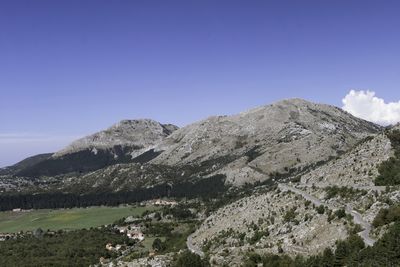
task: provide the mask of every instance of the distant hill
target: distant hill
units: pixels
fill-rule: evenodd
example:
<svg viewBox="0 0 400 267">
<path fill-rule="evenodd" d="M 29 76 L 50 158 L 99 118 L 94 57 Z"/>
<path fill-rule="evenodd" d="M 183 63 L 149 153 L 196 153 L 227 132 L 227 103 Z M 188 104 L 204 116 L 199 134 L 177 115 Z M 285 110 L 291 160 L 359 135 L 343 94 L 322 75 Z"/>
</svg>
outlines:
<svg viewBox="0 0 400 267">
<path fill-rule="evenodd" d="M 164 125 L 152 120 L 145 119 L 143 120 L 125 120 L 118 123 L 105 130 L 83 138 L 74 142 L 62 150 L 42 160 L 36 162 L 28 161 L 32 163 L 16 169 L 13 174 L 20 176 L 36 178 L 42 176 L 52 176 L 69 173 L 84 173 L 95 170 L 118 163 L 137 162 L 145 162 L 150 160 L 159 154 L 151 149 L 178 128 L 171 124 Z"/>
</svg>

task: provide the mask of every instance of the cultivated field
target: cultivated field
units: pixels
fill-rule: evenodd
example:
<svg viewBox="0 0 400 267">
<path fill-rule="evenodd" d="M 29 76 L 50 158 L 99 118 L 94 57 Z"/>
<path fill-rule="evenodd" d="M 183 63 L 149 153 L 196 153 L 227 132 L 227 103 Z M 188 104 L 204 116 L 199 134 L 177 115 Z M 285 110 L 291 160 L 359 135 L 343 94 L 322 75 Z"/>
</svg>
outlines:
<svg viewBox="0 0 400 267">
<path fill-rule="evenodd" d="M 129 216 L 130 215 L 141 215 L 146 210 L 155 210 L 155 207 L 139 207 L 126 206 L 122 207 L 100 207 L 78 208 L 69 209 L 43 210 L 37 210 L 18 212 L 7 211 L 5 212 L 0 212 L 0 233 L 12 233 L 21 231 L 34 230 L 40 227 L 44 230 L 74 229 L 78 229 L 94 227 L 112 223 L 120 218 Z"/>
</svg>

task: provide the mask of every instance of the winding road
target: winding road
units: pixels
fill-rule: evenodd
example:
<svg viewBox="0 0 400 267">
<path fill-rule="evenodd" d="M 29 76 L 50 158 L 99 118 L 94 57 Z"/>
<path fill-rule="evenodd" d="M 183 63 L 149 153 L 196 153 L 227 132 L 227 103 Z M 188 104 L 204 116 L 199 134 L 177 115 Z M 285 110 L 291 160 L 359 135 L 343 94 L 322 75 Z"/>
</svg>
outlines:
<svg viewBox="0 0 400 267">
<path fill-rule="evenodd" d="M 201 248 L 193 244 L 193 234 L 190 234 L 187 239 L 186 244 L 188 248 L 191 252 L 196 254 L 200 256 L 202 259 L 205 255 L 204 253 L 201 249 Z"/>
<path fill-rule="evenodd" d="M 350 205 L 347 205 L 345 209 L 346 214 L 348 214 L 352 216 L 354 221 L 356 224 L 360 224 L 363 228 L 364 229 L 362 232 L 358 233 L 360 237 L 364 240 L 364 243 L 368 246 L 372 246 L 376 241 L 375 239 L 371 238 L 370 234 L 371 228 L 371 224 L 366 221 L 362 218 L 361 214 L 354 210 L 352 208 Z M 305 199 L 310 201 L 317 206 L 323 205 L 333 210 L 337 210 L 341 207 L 336 207 L 332 205 L 323 203 L 321 200 L 297 188 L 295 188 L 286 184 L 278 184 L 278 186 L 281 190 L 286 191 L 291 191 L 302 196 Z"/>
</svg>

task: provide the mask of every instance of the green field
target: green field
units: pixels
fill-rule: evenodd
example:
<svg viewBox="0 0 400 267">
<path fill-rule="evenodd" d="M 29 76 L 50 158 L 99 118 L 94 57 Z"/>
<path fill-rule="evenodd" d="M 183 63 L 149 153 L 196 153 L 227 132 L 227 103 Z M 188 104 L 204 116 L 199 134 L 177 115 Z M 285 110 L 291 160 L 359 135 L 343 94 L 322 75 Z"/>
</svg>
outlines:
<svg viewBox="0 0 400 267">
<path fill-rule="evenodd" d="M 125 206 L 123 207 L 99 207 L 79 208 L 67 209 L 45 210 L 35 210 L 24 212 L 11 212 L 13 211 L 0 212 L 0 233 L 12 233 L 21 231 L 34 230 L 40 227 L 44 230 L 74 229 L 78 229 L 94 227 L 112 223 L 120 218 L 129 216 L 130 215 L 141 215 L 146 210 L 154 210 L 157 208 L 151 207 L 139 207 Z"/>
</svg>

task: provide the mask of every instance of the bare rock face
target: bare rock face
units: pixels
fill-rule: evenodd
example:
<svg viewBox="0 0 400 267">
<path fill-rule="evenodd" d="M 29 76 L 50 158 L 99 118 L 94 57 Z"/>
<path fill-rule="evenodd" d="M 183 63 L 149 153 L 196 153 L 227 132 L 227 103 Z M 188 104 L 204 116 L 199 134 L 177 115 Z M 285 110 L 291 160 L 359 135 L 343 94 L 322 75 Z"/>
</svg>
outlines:
<svg viewBox="0 0 400 267">
<path fill-rule="evenodd" d="M 110 149 L 116 146 L 128 146 L 146 150 L 159 143 L 174 131 L 178 129 L 178 127 L 170 124 L 161 124 L 153 120 L 147 119 L 143 119 L 141 120 L 123 120 L 116 124 L 105 130 L 83 138 L 75 141 L 64 149 L 54 154 L 53 157 L 57 158 L 67 154 L 78 152 L 87 149 L 91 149 L 95 154 L 97 149 Z"/>
<path fill-rule="evenodd" d="M 155 164 L 174 165 L 197 164 L 207 161 L 215 161 L 217 165 L 222 158 L 229 162 L 222 169 L 218 167 L 218 172 L 226 174 L 228 182 L 239 185 L 247 182 L 251 179 L 260 181 L 273 177 L 279 174 L 286 174 L 325 160 L 348 150 L 360 140 L 379 131 L 380 127 L 372 123 L 359 119 L 340 109 L 332 106 L 312 103 L 301 99 L 282 100 L 274 104 L 253 109 L 236 115 L 212 117 L 179 129 L 173 133 L 157 146 L 163 153 L 151 162 Z"/>
</svg>

